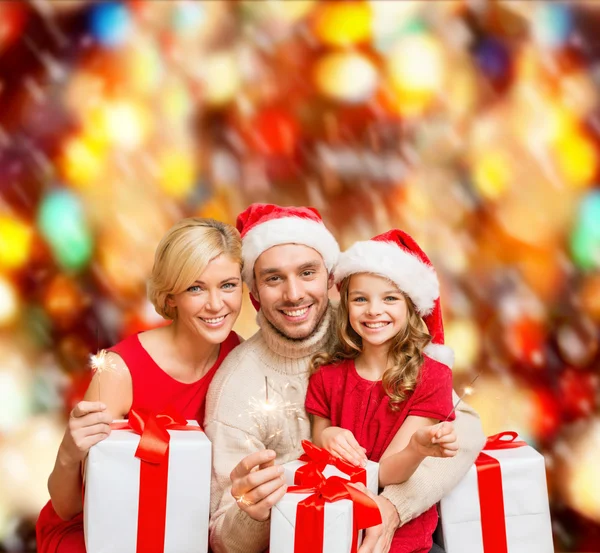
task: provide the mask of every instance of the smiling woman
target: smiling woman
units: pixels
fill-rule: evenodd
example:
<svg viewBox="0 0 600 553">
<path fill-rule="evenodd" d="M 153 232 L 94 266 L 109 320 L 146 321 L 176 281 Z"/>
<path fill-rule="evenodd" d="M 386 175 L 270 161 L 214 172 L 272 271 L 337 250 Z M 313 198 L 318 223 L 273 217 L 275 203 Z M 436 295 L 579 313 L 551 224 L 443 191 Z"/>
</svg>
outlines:
<svg viewBox="0 0 600 553">
<path fill-rule="evenodd" d="M 113 419 L 126 418 L 131 409 L 157 413 L 170 406 L 187 419 L 194 419 L 203 425 L 206 395 L 209 385 L 225 357 L 241 341 L 232 328 L 240 312 L 242 300 L 241 265 L 241 241 L 238 231 L 231 226 L 212 219 L 188 218 L 179 222 L 168 231 L 157 247 L 154 264 L 148 284 L 148 297 L 160 315 L 172 321 L 169 325 L 130 336 L 109 350 L 106 356 L 114 371 L 96 372 L 83 400 L 73 410 L 48 483 L 51 499 L 41 512 L 37 526 L 38 551 L 48 553 L 85 553 L 82 516 L 81 467 L 91 447 L 110 435 L 110 423 Z M 102 403 L 98 395 L 102 388 Z"/>
</svg>

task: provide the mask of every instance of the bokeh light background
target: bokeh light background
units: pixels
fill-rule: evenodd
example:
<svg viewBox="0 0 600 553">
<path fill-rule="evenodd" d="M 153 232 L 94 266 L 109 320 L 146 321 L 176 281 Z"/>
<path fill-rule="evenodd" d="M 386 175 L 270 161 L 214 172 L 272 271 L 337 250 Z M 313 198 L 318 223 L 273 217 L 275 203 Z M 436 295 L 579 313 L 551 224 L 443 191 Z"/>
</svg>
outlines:
<svg viewBox="0 0 600 553">
<path fill-rule="evenodd" d="M 600 552 L 600 419 L 599 415 L 600 259 L 600 94 L 600 2 L 471 1 L 415 2 L 372 1 L 104 2 L 34 0 L 0 3 L 0 551 L 34 551 L 33 522 L 47 498 L 46 483 L 69 410 L 89 382 L 88 355 L 128 335 L 161 323 L 143 294 L 157 241 L 170 225 L 183 216 L 208 216 L 231 222 L 250 201 L 316 205 L 343 247 L 397 225 L 414 235 L 434 261 L 442 280 L 447 340 L 456 350 L 455 385 L 458 391 L 480 373 L 471 401 L 481 414 L 487 434 L 514 428 L 546 456 L 556 551 Z M 254 331 L 254 311 L 248 302 L 236 328 L 246 337 Z"/>
</svg>

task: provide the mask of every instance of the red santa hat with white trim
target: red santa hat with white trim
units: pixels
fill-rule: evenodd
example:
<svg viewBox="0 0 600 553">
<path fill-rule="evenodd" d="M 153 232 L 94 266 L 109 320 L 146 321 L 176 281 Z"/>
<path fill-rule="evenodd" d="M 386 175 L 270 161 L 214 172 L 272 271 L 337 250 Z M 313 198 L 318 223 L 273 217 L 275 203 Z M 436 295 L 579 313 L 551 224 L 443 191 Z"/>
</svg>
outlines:
<svg viewBox="0 0 600 553">
<path fill-rule="evenodd" d="M 348 276 L 358 273 L 370 273 L 382 276 L 395 283 L 413 302 L 419 315 L 423 318 L 432 339 L 424 351 L 430 357 L 450 367 L 454 360 L 454 351 L 444 344 L 444 333 L 439 293 L 439 283 L 435 270 L 427 256 L 411 236 L 400 230 L 394 229 L 366 241 L 357 242 L 341 255 L 335 273 L 335 278 L 338 283 Z"/>
<path fill-rule="evenodd" d="M 284 207 L 272 204 L 262 204 L 256 203 L 251 205 L 238 216 L 236 225 L 242 239 L 242 253 L 243 263 L 242 278 L 251 289 L 254 282 L 254 265 L 259 256 L 265 251 L 277 245 L 290 244 L 304 245 L 312 248 L 320 254 L 328 271 L 332 272 L 337 262 L 340 252 L 337 241 L 325 226 L 320 214 L 314 207 Z"/>
</svg>

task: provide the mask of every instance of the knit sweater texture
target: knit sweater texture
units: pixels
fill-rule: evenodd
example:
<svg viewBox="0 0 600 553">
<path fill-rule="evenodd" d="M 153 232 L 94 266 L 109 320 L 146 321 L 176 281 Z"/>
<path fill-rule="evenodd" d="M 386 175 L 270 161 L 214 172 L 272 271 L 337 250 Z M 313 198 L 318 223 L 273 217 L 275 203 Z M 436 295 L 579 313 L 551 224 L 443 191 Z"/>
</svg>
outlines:
<svg viewBox="0 0 600 553">
<path fill-rule="evenodd" d="M 205 432 L 213 445 L 213 469 L 211 493 L 210 545 L 213 553 L 260 553 L 268 549 L 270 521 L 255 521 L 239 508 L 231 493 L 230 473 L 244 457 L 259 450 L 271 449 L 276 452 L 276 464 L 282 464 L 296 459 L 302 454 L 301 441 L 310 438 L 310 424 L 304 405 L 308 384 L 310 359 L 317 352 L 330 351 L 335 343 L 335 309 L 331 304 L 315 333 L 305 340 L 291 340 L 283 336 L 259 313 L 257 318 L 260 329 L 256 334 L 233 350 L 220 367 L 209 389 L 206 406 Z M 461 401 L 454 422 L 460 448 L 457 456 L 451 459 L 427 458 L 406 483 L 386 487 L 382 493 L 397 509 L 402 524 L 411 520 L 435 504 L 459 482 L 473 463 L 485 441 L 479 418 L 473 409 Z"/>
</svg>

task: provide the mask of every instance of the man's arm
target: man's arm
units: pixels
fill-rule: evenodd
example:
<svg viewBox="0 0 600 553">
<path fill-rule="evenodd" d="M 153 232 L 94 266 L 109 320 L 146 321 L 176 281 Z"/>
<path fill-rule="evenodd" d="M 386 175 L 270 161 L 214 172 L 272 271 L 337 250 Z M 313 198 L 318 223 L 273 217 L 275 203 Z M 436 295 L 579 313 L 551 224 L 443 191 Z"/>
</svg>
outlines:
<svg viewBox="0 0 600 553">
<path fill-rule="evenodd" d="M 280 477 L 274 473 L 281 468 L 273 466 L 273 460 L 267 462 L 268 452 L 265 447 L 261 431 L 252 417 L 246 415 L 248 397 L 260 394 L 259 387 L 264 385 L 264 379 L 260 378 L 255 382 L 251 371 L 240 370 L 246 349 L 243 343 L 230 354 L 220 368 L 208 391 L 204 429 L 212 444 L 213 459 L 211 485 L 211 515 L 209 528 L 210 544 L 213 553 L 259 553 L 267 549 L 270 529 L 269 509 L 262 509 L 264 501 L 278 498 L 265 496 L 268 492 L 272 495 L 276 483 L 282 489 L 284 481 L 272 482 Z M 232 494 L 232 475 L 237 483 L 242 482 L 242 495 L 252 503 L 256 501 L 259 505 L 238 504 Z M 254 467 L 254 461 L 258 456 L 260 464 Z M 263 511 L 267 512 L 265 517 L 259 516 Z M 251 463 L 246 461 L 251 454 Z M 258 497 L 266 497 L 263 502 Z"/>
<path fill-rule="evenodd" d="M 429 457 L 424 460 L 412 476 L 403 484 L 386 486 L 381 495 L 387 498 L 397 509 L 401 525 L 405 524 L 427 510 L 438 502 L 458 484 L 471 467 L 485 443 L 485 438 L 479 417 L 473 409 L 462 401 L 456 411 L 456 419 L 454 423 L 459 449 L 455 457 L 446 459 Z M 458 398 L 453 392 L 453 401 L 457 402 Z"/>
<path fill-rule="evenodd" d="M 263 521 L 255 520 L 239 507 L 231 492 L 232 488 L 231 474 L 241 460 L 248 455 L 265 449 L 263 444 L 254 436 L 245 434 L 241 429 L 232 427 L 215 420 L 206 423 L 205 431 L 212 444 L 213 458 L 213 466 L 211 484 L 211 513 L 209 529 L 210 547 L 214 553 L 260 553 L 268 548 L 270 528 L 270 519 Z"/>
</svg>

